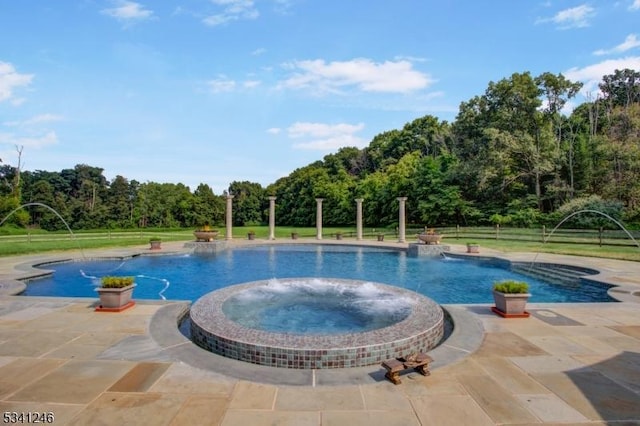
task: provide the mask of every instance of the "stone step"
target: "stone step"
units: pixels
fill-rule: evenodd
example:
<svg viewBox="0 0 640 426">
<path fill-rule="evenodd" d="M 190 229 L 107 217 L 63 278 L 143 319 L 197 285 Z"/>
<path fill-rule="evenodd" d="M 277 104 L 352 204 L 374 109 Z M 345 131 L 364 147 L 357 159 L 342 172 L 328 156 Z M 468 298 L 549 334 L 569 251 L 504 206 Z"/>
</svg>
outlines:
<svg viewBox="0 0 640 426">
<path fill-rule="evenodd" d="M 556 283 L 579 282 L 582 276 L 589 275 L 590 271 L 580 268 L 575 268 L 563 265 L 543 264 L 523 264 L 513 264 L 511 268 L 514 271 L 529 276 Z"/>
</svg>

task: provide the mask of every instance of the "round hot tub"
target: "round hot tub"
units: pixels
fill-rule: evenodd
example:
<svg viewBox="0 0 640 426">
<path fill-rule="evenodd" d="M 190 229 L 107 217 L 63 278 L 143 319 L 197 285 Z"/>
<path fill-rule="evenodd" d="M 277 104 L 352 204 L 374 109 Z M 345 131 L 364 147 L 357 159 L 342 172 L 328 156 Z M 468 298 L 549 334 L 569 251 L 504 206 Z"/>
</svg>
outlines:
<svg viewBox="0 0 640 426">
<path fill-rule="evenodd" d="M 196 301 L 190 311 L 192 340 L 201 347 L 219 355 L 256 364 L 285 368 L 316 369 L 354 367 L 377 364 L 387 359 L 404 356 L 416 352 L 426 352 L 438 344 L 444 333 L 444 315 L 441 307 L 431 299 L 408 290 L 376 283 L 339 279 L 293 278 L 253 282 L 227 287 L 204 296 Z"/>
</svg>

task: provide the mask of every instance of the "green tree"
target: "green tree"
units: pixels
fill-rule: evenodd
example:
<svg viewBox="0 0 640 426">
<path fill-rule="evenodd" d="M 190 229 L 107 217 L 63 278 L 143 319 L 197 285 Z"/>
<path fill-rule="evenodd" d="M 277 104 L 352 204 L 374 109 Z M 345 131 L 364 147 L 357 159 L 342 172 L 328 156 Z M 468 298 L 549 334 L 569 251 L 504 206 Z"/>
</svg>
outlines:
<svg viewBox="0 0 640 426">
<path fill-rule="evenodd" d="M 610 199 L 619 200 L 630 210 L 640 209 L 640 104 L 635 104 L 628 107 L 616 107 L 611 114 L 610 125 L 606 136 L 607 140 L 605 151 L 610 164 L 604 189 L 603 196 Z"/>
<path fill-rule="evenodd" d="M 458 187 L 448 182 L 448 176 L 456 160 L 450 156 L 440 156 L 436 158 L 425 157 L 420 160 L 414 182 L 415 190 L 413 194 L 417 201 L 417 212 L 419 221 L 428 227 L 455 224 L 466 224 L 468 219 L 472 220 L 478 214 L 472 206 L 464 200 Z"/>
<path fill-rule="evenodd" d="M 313 199 L 313 186 L 314 175 L 320 173 L 322 169 L 317 165 L 311 165 L 297 169 L 287 176 L 279 179 L 274 183 L 270 185 L 266 188 L 266 193 L 275 195 L 277 198 L 275 219 L 277 225 L 304 226 L 311 226 L 314 222 L 315 218 L 314 214 L 315 202 Z"/>
<path fill-rule="evenodd" d="M 543 210 L 543 193 L 545 181 L 553 180 L 553 171 L 559 152 L 553 138 L 551 123 L 540 110 L 542 91 L 530 73 L 518 73 L 494 83 L 490 82 L 484 95 L 462 104 L 454 127 L 455 143 L 454 151 L 462 161 L 458 175 L 459 183 L 474 184 L 475 188 L 465 190 L 480 203 L 487 201 L 496 210 L 505 205 L 505 201 L 515 197 L 524 197 L 530 189 L 534 193 L 539 209 Z"/>
<path fill-rule="evenodd" d="M 134 198 L 132 200 L 129 182 L 123 176 L 117 175 L 111 182 L 107 192 L 105 201 L 108 211 L 108 221 L 107 226 L 110 228 L 125 228 L 133 226 L 133 210 Z"/>
<path fill-rule="evenodd" d="M 193 223 L 193 218 L 191 212 L 193 201 L 189 188 L 182 184 L 163 183 L 148 182 L 140 185 L 137 201 L 134 210 L 134 216 L 138 219 L 140 227 L 178 227 Z"/>
<path fill-rule="evenodd" d="M 233 203 L 233 224 L 239 226 L 258 225 L 265 222 L 264 212 L 268 205 L 264 188 L 260 184 L 247 181 L 234 181 L 229 186 L 230 193 L 234 196 Z"/>
<path fill-rule="evenodd" d="M 556 144 L 557 155 L 554 170 L 554 182 L 550 186 L 551 202 L 556 203 L 561 202 L 568 197 L 573 197 L 574 191 L 574 185 L 575 135 L 570 133 L 567 138 L 563 134 L 564 124 L 567 120 L 561 112 L 569 100 L 575 97 L 584 84 L 577 82 L 573 82 L 567 79 L 561 74 L 554 74 L 546 72 L 535 78 L 535 80 L 541 90 L 544 97 L 543 109 L 544 117 L 552 123 Z M 568 181 L 562 173 L 563 168 L 569 173 Z"/>
<path fill-rule="evenodd" d="M 613 74 L 605 75 L 599 87 L 604 96 L 603 100 L 608 107 L 608 111 L 612 111 L 616 107 L 628 108 L 633 104 L 640 103 L 640 71 L 629 69 L 620 70 L 616 69 Z"/>
<path fill-rule="evenodd" d="M 221 196 L 216 196 L 211 188 L 207 184 L 201 183 L 194 192 L 192 212 L 193 210 L 193 218 L 192 222 L 187 224 L 189 226 L 193 226 L 200 227 L 206 224 L 217 226 L 223 224 L 225 211 L 225 202 Z"/>
</svg>

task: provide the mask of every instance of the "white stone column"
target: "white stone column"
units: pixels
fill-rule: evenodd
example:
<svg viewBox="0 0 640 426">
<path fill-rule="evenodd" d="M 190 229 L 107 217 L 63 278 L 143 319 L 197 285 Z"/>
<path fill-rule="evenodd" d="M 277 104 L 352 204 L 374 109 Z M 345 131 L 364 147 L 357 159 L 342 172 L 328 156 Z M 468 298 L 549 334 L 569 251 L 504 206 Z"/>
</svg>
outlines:
<svg viewBox="0 0 640 426">
<path fill-rule="evenodd" d="M 398 197 L 397 199 L 399 202 L 399 238 L 398 242 L 402 243 L 406 242 L 405 219 L 405 203 L 408 197 Z"/>
<path fill-rule="evenodd" d="M 322 239 L 322 203 L 324 199 L 322 198 L 316 198 L 317 205 L 316 222 L 317 233 L 316 237 L 317 241 Z"/>
<path fill-rule="evenodd" d="M 275 240 L 275 201 L 277 197 L 273 196 L 268 196 L 269 202 L 269 239 L 271 240 Z"/>
<path fill-rule="evenodd" d="M 226 230 L 225 239 L 230 241 L 233 237 L 232 236 L 232 199 L 235 197 L 232 195 L 227 195 L 226 198 Z"/>
<path fill-rule="evenodd" d="M 357 204 L 357 214 L 356 218 L 357 236 L 357 240 L 362 240 L 363 238 L 363 230 L 362 205 L 363 199 L 359 198 L 355 200 Z"/>
</svg>

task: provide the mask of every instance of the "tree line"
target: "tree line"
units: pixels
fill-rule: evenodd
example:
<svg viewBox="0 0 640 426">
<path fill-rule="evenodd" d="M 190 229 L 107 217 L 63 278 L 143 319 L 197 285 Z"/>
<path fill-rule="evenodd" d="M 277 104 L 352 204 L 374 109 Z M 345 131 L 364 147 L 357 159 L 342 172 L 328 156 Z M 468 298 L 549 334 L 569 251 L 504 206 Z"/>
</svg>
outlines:
<svg viewBox="0 0 640 426">
<path fill-rule="evenodd" d="M 268 195 L 276 196 L 276 225 L 301 226 L 315 225 L 316 198 L 324 198 L 323 211 L 324 225 L 332 226 L 355 224 L 356 198 L 362 198 L 366 226 L 395 226 L 398 220 L 398 196 L 407 196 L 407 222 L 422 226 L 499 224 L 525 227 L 542 224 L 554 224 L 567 215 L 581 209 L 596 209 L 632 226 L 640 227 L 640 71 L 625 69 L 603 77 L 596 95 L 589 95 L 586 102 L 574 107 L 569 115 L 563 113 L 581 89 L 582 84 L 548 72 L 534 77 L 528 72 L 514 74 L 497 82 L 490 82 L 484 93 L 461 103 L 458 114 L 452 123 L 427 115 L 414 120 L 403 127 L 377 134 L 366 148 L 345 147 L 280 179 L 266 187 L 254 182 L 232 182 L 228 189 L 234 196 L 233 225 L 255 225 L 268 221 Z M 73 229 L 173 227 L 195 227 L 205 224 L 220 225 L 224 222 L 225 194 L 217 194 L 204 182 L 193 191 L 183 184 L 140 182 L 119 176 L 108 182 L 101 168 L 82 164 L 59 172 L 41 171 L 20 171 L 20 167 L 3 164 L 0 168 L 0 213 L 2 217 L 22 204 L 37 202 L 49 205 L 61 214 Z M 17 226 L 34 226 L 49 230 L 62 229 L 63 223 L 47 209 L 33 207 L 18 212 L 9 220 Z M 577 227 L 603 226 L 599 218 L 576 216 L 570 224 Z"/>
</svg>

